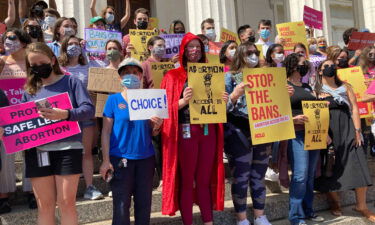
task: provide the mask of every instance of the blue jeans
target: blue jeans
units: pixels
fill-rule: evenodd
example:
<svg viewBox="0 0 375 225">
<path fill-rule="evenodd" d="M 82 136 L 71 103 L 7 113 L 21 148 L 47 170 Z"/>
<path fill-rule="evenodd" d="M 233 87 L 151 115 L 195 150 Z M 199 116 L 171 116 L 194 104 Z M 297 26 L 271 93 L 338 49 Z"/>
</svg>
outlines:
<svg viewBox="0 0 375 225">
<path fill-rule="evenodd" d="M 313 195 L 314 181 L 315 173 L 320 151 L 318 150 L 310 150 L 308 151 L 304 150 L 304 131 L 296 131 L 296 139 L 289 140 L 288 149 L 288 154 L 291 165 L 292 173 L 292 178 L 290 188 L 290 198 L 289 219 L 292 225 L 297 224 L 302 220 L 311 216 L 314 214 L 313 207 L 313 203 L 314 193 Z"/>
</svg>

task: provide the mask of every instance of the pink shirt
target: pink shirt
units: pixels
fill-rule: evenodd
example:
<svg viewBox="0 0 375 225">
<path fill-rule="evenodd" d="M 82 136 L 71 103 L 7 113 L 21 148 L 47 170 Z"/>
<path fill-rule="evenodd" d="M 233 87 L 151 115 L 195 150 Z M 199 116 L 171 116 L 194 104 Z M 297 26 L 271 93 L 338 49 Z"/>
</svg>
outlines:
<svg viewBox="0 0 375 225">
<path fill-rule="evenodd" d="M 153 88 L 152 76 L 151 71 L 151 63 L 155 62 L 159 62 L 153 58 L 149 57 L 146 61 L 142 62 L 143 72 L 143 89 L 146 89 Z M 159 88 L 158 86 L 157 88 Z"/>
</svg>

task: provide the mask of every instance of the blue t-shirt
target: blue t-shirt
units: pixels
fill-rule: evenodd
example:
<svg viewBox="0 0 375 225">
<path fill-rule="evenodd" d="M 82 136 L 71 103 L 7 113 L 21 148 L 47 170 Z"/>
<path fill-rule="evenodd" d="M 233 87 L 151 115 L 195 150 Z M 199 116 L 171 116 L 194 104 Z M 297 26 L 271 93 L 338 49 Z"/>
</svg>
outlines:
<svg viewBox="0 0 375 225">
<path fill-rule="evenodd" d="M 109 96 L 104 108 L 103 117 L 113 118 L 113 125 L 110 138 L 110 148 L 109 155 L 134 160 L 145 159 L 155 155 L 152 143 L 152 131 L 149 120 L 144 120 L 130 121 L 128 106 L 128 104 L 120 93 L 118 93 Z"/>
</svg>

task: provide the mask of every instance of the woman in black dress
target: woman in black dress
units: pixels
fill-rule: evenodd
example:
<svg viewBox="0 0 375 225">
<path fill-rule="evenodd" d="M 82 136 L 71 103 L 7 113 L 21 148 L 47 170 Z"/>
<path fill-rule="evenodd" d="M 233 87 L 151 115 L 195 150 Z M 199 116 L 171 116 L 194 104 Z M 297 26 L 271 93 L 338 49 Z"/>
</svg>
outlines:
<svg viewBox="0 0 375 225">
<path fill-rule="evenodd" d="M 320 99 L 329 101 L 330 122 L 329 127 L 329 132 L 335 151 L 335 159 L 333 169 L 333 175 L 329 177 L 323 175 L 317 179 L 316 184 L 317 190 L 324 192 L 328 192 L 328 197 L 331 204 L 331 213 L 337 216 L 343 215 L 339 203 L 338 191 L 351 190 L 355 189 L 357 203 L 354 210 L 360 213 L 372 222 L 375 222 L 375 214 L 368 210 L 366 203 L 366 197 L 367 187 L 373 184 L 370 176 L 365 153 L 362 147 L 361 126 L 356 97 L 350 85 L 340 80 L 337 76 L 337 69 L 335 63 L 330 60 L 326 60 L 318 67 L 317 80 L 315 87 L 315 92 Z"/>
</svg>

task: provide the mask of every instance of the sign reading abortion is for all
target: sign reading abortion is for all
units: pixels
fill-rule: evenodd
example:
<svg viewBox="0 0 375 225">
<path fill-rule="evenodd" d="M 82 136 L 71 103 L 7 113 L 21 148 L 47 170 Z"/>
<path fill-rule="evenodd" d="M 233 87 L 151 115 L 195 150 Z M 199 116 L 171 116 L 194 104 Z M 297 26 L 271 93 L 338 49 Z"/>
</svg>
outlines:
<svg viewBox="0 0 375 225">
<path fill-rule="evenodd" d="M 41 118 L 38 113 L 38 109 L 35 102 L 29 102 L 25 103 L 2 108 L 0 116 L 0 126 L 4 128 L 4 134 L 3 141 L 6 153 L 11 154 L 45 144 L 71 136 L 72 136 L 81 132 L 78 122 L 74 121 L 58 120 L 52 120 Z M 47 98 L 52 107 L 63 109 L 72 109 L 72 106 L 68 93 L 63 93 Z"/>
<path fill-rule="evenodd" d="M 168 105 L 167 101 L 166 90 L 162 89 L 129 89 L 127 92 L 130 119 L 131 121 L 136 120 L 145 120 L 149 119 L 154 116 L 164 119 L 168 118 Z"/>
</svg>

